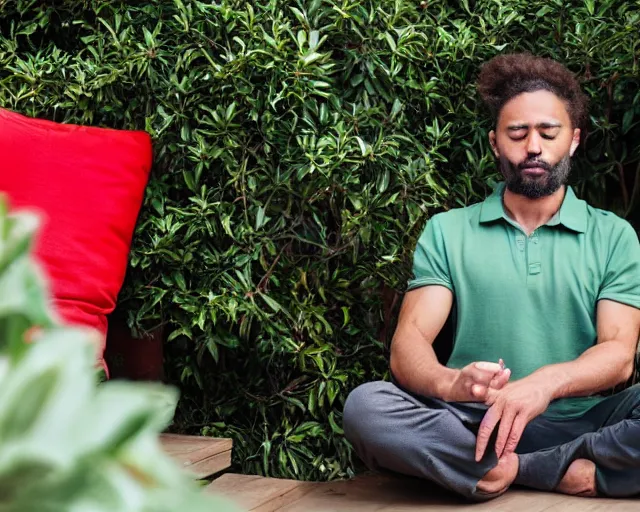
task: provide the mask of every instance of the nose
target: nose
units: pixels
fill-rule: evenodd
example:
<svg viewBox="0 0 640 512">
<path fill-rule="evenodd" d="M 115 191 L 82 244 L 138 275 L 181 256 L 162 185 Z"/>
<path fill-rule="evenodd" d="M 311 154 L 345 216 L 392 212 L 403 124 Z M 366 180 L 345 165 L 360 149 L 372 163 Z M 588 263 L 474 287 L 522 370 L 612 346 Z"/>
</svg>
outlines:
<svg viewBox="0 0 640 512">
<path fill-rule="evenodd" d="M 530 156 L 535 156 L 540 155 L 541 151 L 541 138 L 539 133 L 535 130 L 531 130 L 528 136 L 527 141 L 527 151 Z"/>
</svg>

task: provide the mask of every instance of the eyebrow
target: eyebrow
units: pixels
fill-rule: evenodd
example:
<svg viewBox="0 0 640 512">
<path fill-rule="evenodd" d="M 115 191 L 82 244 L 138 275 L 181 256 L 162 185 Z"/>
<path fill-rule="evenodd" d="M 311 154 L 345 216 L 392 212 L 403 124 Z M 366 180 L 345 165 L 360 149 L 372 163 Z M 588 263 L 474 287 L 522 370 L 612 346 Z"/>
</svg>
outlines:
<svg viewBox="0 0 640 512">
<path fill-rule="evenodd" d="M 556 128 L 561 128 L 562 124 L 559 122 L 542 122 L 534 126 L 537 128 L 545 129 Z M 529 129 L 529 124 L 517 124 L 516 125 L 512 125 L 508 127 L 508 131 L 516 131 L 524 129 Z"/>
</svg>

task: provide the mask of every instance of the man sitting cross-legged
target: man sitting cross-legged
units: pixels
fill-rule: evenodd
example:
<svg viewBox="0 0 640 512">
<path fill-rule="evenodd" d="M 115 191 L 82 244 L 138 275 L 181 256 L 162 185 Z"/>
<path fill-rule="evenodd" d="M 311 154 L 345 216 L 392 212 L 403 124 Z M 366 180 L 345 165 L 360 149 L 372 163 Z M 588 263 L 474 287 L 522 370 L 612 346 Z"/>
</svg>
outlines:
<svg viewBox="0 0 640 512">
<path fill-rule="evenodd" d="M 505 181 L 483 203 L 435 215 L 428 222 L 414 254 L 414 276 L 409 284 L 391 349 L 391 370 L 396 383 L 371 382 L 354 389 L 346 401 L 343 421 L 346 436 L 367 465 L 427 479 L 466 497 L 479 500 L 498 496 L 514 483 L 540 489 L 578 495 L 621 497 L 640 494 L 640 387 L 634 386 L 608 398 L 599 394 L 630 378 L 640 329 L 640 249 L 635 230 L 623 219 L 579 200 L 566 182 L 586 112 L 586 99 L 573 75 L 559 63 L 525 54 L 499 56 L 484 65 L 479 78 L 479 92 L 494 114 L 496 128 L 488 135 Z M 438 362 L 431 345 L 452 311 L 455 324 L 454 346 L 446 366 Z"/>
</svg>

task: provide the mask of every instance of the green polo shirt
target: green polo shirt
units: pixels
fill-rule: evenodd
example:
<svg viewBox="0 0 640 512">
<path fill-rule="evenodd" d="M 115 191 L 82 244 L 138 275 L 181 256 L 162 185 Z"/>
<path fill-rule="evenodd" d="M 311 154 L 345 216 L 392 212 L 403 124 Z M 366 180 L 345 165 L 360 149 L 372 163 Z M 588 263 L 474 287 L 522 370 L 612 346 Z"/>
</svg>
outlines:
<svg viewBox="0 0 640 512">
<path fill-rule="evenodd" d="M 491 196 L 481 203 L 435 215 L 428 222 L 417 244 L 409 290 L 428 285 L 443 285 L 454 292 L 455 336 L 453 350 L 447 365 L 452 368 L 461 368 L 474 361 L 498 361 L 501 357 L 512 372 L 512 379 L 521 379 L 545 365 L 573 360 L 597 342 L 596 305 L 599 299 L 608 299 L 640 308 L 640 246 L 636 232 L 629 223 L 612 213 L 594 208 L 576 197 L 572 189 L 568 187 L 560 210 L 550 221 L 528 236 L 520 226 L 505 213 L 502 202 L 504 186 L 501 182 Z M 579 416 L 602 398 L 597 396 L 555 400 L 548 409 L 549 416 L 564 417 Z"/>
</svg>

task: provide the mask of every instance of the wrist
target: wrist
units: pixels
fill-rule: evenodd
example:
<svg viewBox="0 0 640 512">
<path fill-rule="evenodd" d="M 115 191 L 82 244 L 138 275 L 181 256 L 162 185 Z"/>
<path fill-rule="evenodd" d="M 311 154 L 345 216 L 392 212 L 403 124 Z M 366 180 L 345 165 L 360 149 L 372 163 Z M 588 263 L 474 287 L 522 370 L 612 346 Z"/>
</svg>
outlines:
<svg viewBox="0 0 640 512">
<path fill-rule="evenodd" d="M 535 386 L 544 393 L 550 402 L 559 398 L 562 398 L 562 391 L 565 387 L 566 374 L 558 366 L 548 366 L 542 368 L 530 376 L 535 378 Z"/>
<path fill-rule="evenodd" d="M 443 366 L 441 375 L 437 380 L 435 393 L 437 397 L 446 402 L 452 402 L 460 400 L 456 397 L 455 388 L 455 384 L 462 370 L 449 368 Z"/>
</svg>

